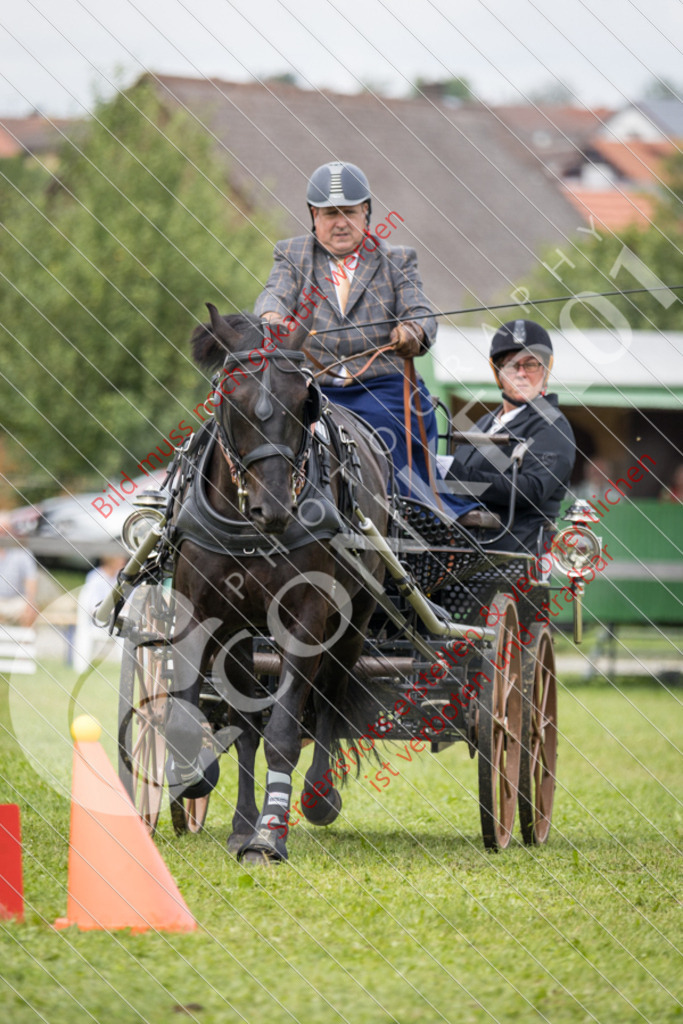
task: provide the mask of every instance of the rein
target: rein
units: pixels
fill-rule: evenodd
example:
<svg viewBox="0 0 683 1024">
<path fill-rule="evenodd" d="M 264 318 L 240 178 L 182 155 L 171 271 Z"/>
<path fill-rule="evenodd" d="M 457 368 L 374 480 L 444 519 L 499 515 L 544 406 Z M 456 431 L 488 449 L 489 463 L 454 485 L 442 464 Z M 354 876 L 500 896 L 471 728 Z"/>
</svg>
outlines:
<svg viewBox="0 0 683 1024">
<path fill-rule="evenodd" d="M 430 487 L 440 511 L 444 511 L 443 505 L 439 496 L 430 455 L 424 422 L 424 417 L 413 358 L 405 360 L 403 397 L 404 401 L 404 424 L 406 435 L 407 460 L 409 479 L 412 485 L 412 446 L 411 407 L 414 400 L 420 435 L 420 444 L 427 469 Z"/>
<path fill-rule="evenodd" d="M 404 403 L 404 425 L 406 440 L 407 462 L 409 480 L 412 484 L 413 462 L 413 440 L 411 424 L 411 408 L 414 404 L 420 435 L 420 444 L 427 469 L 429 484 L 440 511 L 444 511 L 438 491 L 428 444 L 421 401 L 413 358 L 405 360 L 403 397 Z M 379 355 L 396 347 L 393 342 L 377 348 L 369 348 L 358 353 L 338 359 L 325 366 L 307 350 L 303 349 L 304 354 L 319 369 L 312 376 L 317 378 L 328 372 L 330 367 L 343 364 L 370 354 L 370 357 L 356 374 L 350 375 L 350 380 L 358 380 Z"/>
<path fill-rule="evenodd" d="M 338 359 L 325 366 L 314 356 L 307 349 L 302 350 L 306 356 L 319 370 L 311 375 L 316 379 L 326 373 L 328 373 L 330 368 L 339 365 L 343 365 L 347 362 L 369 355 L 370 357 L 362 367 L 355 374 L 349 375 L 351 380 L 361 377 L 379 355 L 387 351 L 391 351 L 395 347 L 392 342 L 378 348 L 372 347 L 355 354 Z M 317 332 L 309 332 L 313 335 Z"/>
</svg>

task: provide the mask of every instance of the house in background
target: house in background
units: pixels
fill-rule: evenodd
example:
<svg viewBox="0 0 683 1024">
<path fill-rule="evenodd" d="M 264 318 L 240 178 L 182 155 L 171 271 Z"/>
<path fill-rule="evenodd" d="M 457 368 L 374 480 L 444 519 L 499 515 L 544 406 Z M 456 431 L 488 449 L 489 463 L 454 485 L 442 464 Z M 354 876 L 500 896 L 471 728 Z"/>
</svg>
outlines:
<svg viewBox="0 0 683 1024">
<path fill-rule="evenodd" d="M 438 309 L 503 301 L 534 266 L 543 247 L 562 244 L 572 237 L 584 221 L 532 151 L 512 133 L 495 113 L 479 103 L 447 104 L 421 99 L 388 99 L 370 94 L 343 95 L 324 91 L 307 91 L 285 83 L 244 83 L 150 75 L 164 101 L 185 108 L 214 135 L 228 161 L 235 186 L 261 206 L 280 215 L 281 237 L 309 232 L 311 226 L 304 196 L 309 175 L 321 163 L 339 159 L 355 162 L 367 173 L 373 192 L 373 222 L 382 221 L 394 210 L 402 219 L 390 242 L 416 246 L 427 294 Z"/>
<path fill-rule="evenodd" d="M 608 108 L 591 109 L 566 105 L 534 104 L 530 103 L 493 108 L 495 113 L 509 129 L 511 133 L 533 153 L 546 170 L 558 183 L 564 180 L 575 162 L 578 153 L 582 152 L 614 112 Z"/>
<path fill-rule="evenodd" d="M 640 141 L 646 143 L 669 142 L 683 139 L 683 100 L 672 97 L 631 103 L 619 110 L 606 119 L 604 125 L 596 134 L 606 139 L 627 143 Z"/>
<path fill-rule="evenodd" d="M 22 157 L 28 161 L 38 159 L 49 170 L 55 170 L 58 163 L 58 150 L 64 138 L 73 132 L 76 126 L 82 127 L 83 122 L 70 119 L 50 118 L 37 113 L 33 113 L 25 117 L 0 117 L 0 159 Z"/>
<path fill-rule="evenodd" d="M 649 141 L 634 140 L 625 142 L 595 137 L 576 157 L 572 165 L 568 167 L 563 184 L 566 194 L 577 210 L 610 230 L 619 231 L 630 225 L 646 227 L 652 222 L 658 195 L 665 173 L 664 166 L 666 159 L 676 153 L 676 144 L 671 140 Z"/>
<path fill-rule="evenodd" d="M 664 160 L 676 151 L 676 141 L 683 138 L 683 104 L 674 98 L 628 105 L 617 111 L 601 108 L 590 110 L 575 107 L 526 105 L 496 108 L 496 112 L 510 128 L 534 153 L 584 220 L 615 232 L 631 225 L 645 227 L 652 221 L 658 188 L 661 184 Z"/>
<path fill-rule="evenodd" d="M 397 216 L 391 242 L 416 246 L 427 293 L 437 309 L 504 301 L 535 266 L 542 250 L 560 247 L 576 236 L 577 228 L 593 223 L 612 231 L 633 224 L 645 226 L 651 219 L 663 161 L 683 134 L 683 104 L 673 98 L 630 105 L 619 111 L 533 104 L 489 108 L 477 102 L 450 102 L 443 98 L 388 99 L 368 93 L 351 95 L 302 89 L 286 81 L 240 83 L 149 73 L 142 77 L 151 81 L 164 101 L 188 111 L 215 138 L 228 163 L 233 186 L 245 199 L 245 208 L 262 207 L 278 217 L 281 237 L 310 230 L 304 194 L 308 177 L 315 166 L 333 159 L 352 160 L 367 172 L 373 191 L 373 216 L 376 224 L 393 211 Z M 0 118 L 0 156 L 37 159 L 54 171 L 59 143 L 79 122 L 44 117 L 36 113 L 23 118 Z"/>
</svg>

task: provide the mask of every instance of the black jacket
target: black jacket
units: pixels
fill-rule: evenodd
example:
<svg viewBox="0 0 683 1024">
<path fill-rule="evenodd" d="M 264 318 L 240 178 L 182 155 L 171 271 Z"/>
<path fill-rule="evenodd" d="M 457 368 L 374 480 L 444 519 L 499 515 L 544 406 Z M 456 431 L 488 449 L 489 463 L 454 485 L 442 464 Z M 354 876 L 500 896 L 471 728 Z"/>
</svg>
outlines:
<svg viewBox="0 0 683 1024">
<path fill-rule="evenodd" d="M 551 529 L 566 491 L 575 459 L 575 440 L 570 424 L 559 408 L 556 394 L 538 397 L 523 407 L 517 416 L 502 431 L 530 443 L 518 474 L 515 520 L 511 529 L 512 536 L 494 545 L 497 550 L 528 550 L 535 553 L 540 526 L 548 525 Z M 488 444 L 482 446 L 460 445 L 446 477 L 464 483 L 465 493 L 469 493 L 506 522 L 512 487 L 512 463 L 509 457 L 515 447 L 515 442 L 501 447 Z M 495 413 L 488 413 L 477 422 L 477 430 L 488 431 L 495 417 Z"/>
</svg>

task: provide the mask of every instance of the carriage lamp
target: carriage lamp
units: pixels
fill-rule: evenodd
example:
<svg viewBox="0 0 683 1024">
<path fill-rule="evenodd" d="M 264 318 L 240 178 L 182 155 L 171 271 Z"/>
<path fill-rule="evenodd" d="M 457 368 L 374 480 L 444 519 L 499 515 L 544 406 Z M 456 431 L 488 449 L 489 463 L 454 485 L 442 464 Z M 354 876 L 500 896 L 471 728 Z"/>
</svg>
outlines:
<svg viewBox="0 0 683 1024">
<path fill-rule="evenodd" d="M 594 521 L 594 511 L 588 505 L 588 511 L 580 507 L 589 504 L 585 502 L 576 502 L 569 510 L 565 517 L 573 524 L 564 528 L 555 536 L 550 552 L 559 568 L 567 574 L 573 598 L 573 643 L 581 643 L 584 637 L 584 623 L 583 598 L 586 585 L 583 574 L 598 564 L 602 550 L 602 537 L 596 537 L 585 523 Z"/>
<path fill-rule="evenodd" d="M 165 509 L 169 499 L 168 495 L 164 490 L 150 489 L 141 491 L 131 502 L 137 508 L 151 508 L 161 510 Z"/>
<path fill-rule="evenodd" d="M 560 569 L 569 576 L 581 576 L 591 566 L 596 565 L 601 556 L 601 538 L 596 537 L 590 530 L 583 526 L 571 526 L 559 532 L 552 541 L 551 553 Z"/>
<path fill-rule="evenodd" d="M 581 499 L 576 499 L 567 511 L 563 517 L 563 521 L 576 523 L 578 525 L 584 525 L 590 523 L 596 523 L 600 521 L 600 518 L 594 509 L 588 501 Z"/>
<path fill-rule="evenodd" d="M 122 528 L 121 538 L 124 545 L 131 554 L 135 554 L 153 527 L 163 522 L 165 518 L 164 513 L 158 508 L 150 507 L 138 508 L 126 518 Z"/>
</svg>

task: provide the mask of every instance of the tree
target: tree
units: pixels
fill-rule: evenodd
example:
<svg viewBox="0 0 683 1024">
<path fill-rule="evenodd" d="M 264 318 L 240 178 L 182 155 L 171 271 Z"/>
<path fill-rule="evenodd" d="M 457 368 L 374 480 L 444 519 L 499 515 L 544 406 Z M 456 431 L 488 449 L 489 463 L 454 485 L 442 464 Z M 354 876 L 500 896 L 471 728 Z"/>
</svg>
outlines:
<svg viewBox="0 0 683 1024">
<path fill-rule="evenodd" d="M 538 105 L 570 106 L 577 102 L 577 98 L 572 88 L 565 82 L 555 79 L 550 79 L 546 83 L 528 91 L 526 97 L 528 103 Z"/>
<path fill-rule="evenodd" d="M 290 70 L 267 76 L 262 81 L 266 84 L 281 84 L 294 86 L 298 88 L 300 87 L 300 79 L 296 72 Z M 254 79 L 254 81 L 261 81 L 258 79 Z"/>
<path fill-rule="evenodd" d="M 679 152 L 666 166 L 668 189 L 663 189 L 651 226 L 643 229 L 634 225 L 618 233 L 612 233 L 597 225 L 573 242 L 555 248 L 544 254 L 539 269 L 525 286 L 533 297 L 543 298 L 587 291 L 598 292 L 644 287 L 649 290 L 641 294 L 621 297 L 617 296 L 598 302 L 548 304 L 533 310 L 530 315 L 535 319 L 553 325 L 589 328 L 616 327 L 619 315 L 634 329 L 683 330 L 683 291 L 671 293 L 653 290 L 663 284 L 683 285 L 683 156 Z"/>
<path fill-rule="evenodd" d="M 0 177 L 0 200 L 5 214 L 0 232 L 0 297 L 2 316 L 3 371 L 9 383 L 3 408 L 7 456 L 37 483 L 30 497 L 57 490 L 55 479 L 70 488 L 87 482 L 96 488 L 130 470 L 183 418 L 197 426 L 189 412 L 209 389 L 189 360 L 188 339 L 198 319 L 207 319 L 203 303 L 213 300 L 224 314 L 249 306 L 257 295 L 270 263 L 275 227 L 254 211 L 246 210 L 227 182 L 226 168 L 212 147 L 212 139 L 185 113 L 166 109 L 149 81 L 99 107 L 85 137 L 65 145 L 56 179 L 46 188 L 44 179 L 33 181 L 16 171 Z"/>
<path fill-rule="evenodd" d="M 469 80 L 464 77 L 453 77 L 441 80 L 432 81 L 418 77 L 413 87 L 413 98 L 427 97 L 433 99 L 453 98 L 463 101 L 470 101 L 475 99 Z"/>
<path fill-rule="evenodd" d="M 653 76 L 644 89 L 644 98 L 648 100 L 671 99 L 683 101 L 683 83 L 678 82 L 666 77 L 661 78 Z"/>
</svg>

